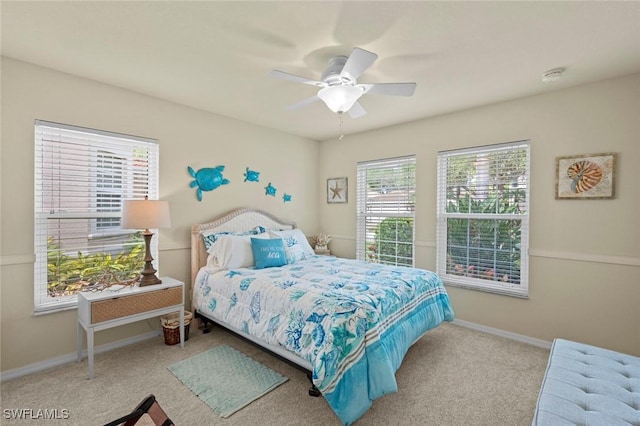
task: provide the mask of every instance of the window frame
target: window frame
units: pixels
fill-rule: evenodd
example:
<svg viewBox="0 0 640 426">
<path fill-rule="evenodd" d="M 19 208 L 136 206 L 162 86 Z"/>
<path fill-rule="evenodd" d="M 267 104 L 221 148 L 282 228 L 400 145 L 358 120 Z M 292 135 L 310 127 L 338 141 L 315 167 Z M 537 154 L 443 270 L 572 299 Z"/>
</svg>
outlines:
<svg viewBox="0 0 640 426">
<path fill-rule="evenodd" d="M 86 243 L 80 250 L 95 250 L 102 239 L 131 236 L 139 231 L 112 227 L 108 229 L 100 229 L 97 224 L 100 219 L 121 219 L 122 200 L 140 197 L 142 190 L 152 199 L 157 199 L 159 191 L 159 149 L 158 140 L 40 120 L 34 121 L 34 251 L 35 255 L 34 272 L 34 311 L 35 315 L 77 308 L 77 294 L 53 297 L 49 295 L 47 275 L 49 224 L 53 220 L 86 220 Z M 86 198 L 81 198 L 85 208 L 73 211 L 64 208 L 47 210 L 47 193 L 60 186 L 69 185 L 69 178 L 46 176 L 47 170 L 53 175 L 52 168 L 44 163 L 43 153 L 57 144 L 63 147 L 58 154 L 59 160 L 55 160 L 58 173 L 69 167 L 72 160 L 83 159 L 82 176 L 89 178 L 89 183 L 82 183 L 80 187 L 86 192 Z M 122 169 L 119 174 L 122 181 L 120 192 L 120 209 L 116 210 L 112 207 L 106 211 L 98 206 L 101 194 L 118 188 L 100 188 L 100 172 L 101 156 L 107 155 L 109 158 L 122 157 L 122 147 L 132 151 L 128 158 L 120 158 Z M 132 167 L 125 164 L 128 160 L 133 164 L 142 146 L 148 156 L 145 165 L 147 178 L 142 188 L 133 179 L 135 172 Z M 69 135 L 74 135 L 83 149 L 79 157 L 64 157 L 63 150 L 72 147 Z M 56 131 L 60 132 L 60 140 L 44 141 L 42 135 Z M 158 238 L 154 238 L 151 245 L 152 256 L 158 260 Z M 108 167 L 107 173 L 112 176 L 113 170 Z M 45 181 L 51 188 L 45 189 Z"/>
<path fill-rule="evenodd" d="M 398 260 L 409 258 L 398 256 L 397 250 L 393 257 L 396 262 L 383 262 L 378 259 L 379 263 L 402 266 L 415 266 L 415 206 L 416 184 L 416 172 L 417 164 L 415 155 L 406 156 L 367 161 L 357 163 L 356 189 L 357 211 L 356 224 L 357 228 L 356 237 L 356 259 L 372 262 L 367 253 L 368 242 L 372 237 L 372 232 L 367 229 L 367 218 L 380 218 L 378 226 L 388 218 L 406 218 L 411 220 L 411 252 L 410 265 L 403 263 L 398 263 Z M 366 208 L 376 206 L 367 188 L 367 172 L 379 172 L 384 169 L 401 168 L 412 165 L 413 171 L 407 178 L 412 180 L 412 184 L 407 183 L 406 187 L 399 195 L 399 201 L 380 208 L 387 212 L 377 211 L 372 212 Z M 396 240 L 386 242 L 399 244 L 396 234 Z M 401 245 L 407 243 L 400 240 Z M 383 202 L 377 201 L 378 206 Z M 395 209 L 395 212 L 389 211 Z"/>
<path fill-rule="evenodd" d="M 529 284 L 529 242 L 530 194 L 531 149 L 529 140 L 518 141 L 456 150 L 438 152 L 437 157 L 437 226 L 436 271 L 445 284 L 453 286 L 524 298 L 528 298 Z M 517 189 L 524 192 L 525 203 L 523 203 L 524 211 L 519 213 L 473 213 L 447 212 L 447 190 L 449 186 L 447 160 L 453 157 L 459 158 L 508 152 L 514 152 L 524 150 L 526 170 L 518 182 Z M 497 279 L 492 280 L 460 274 L 452 274 L 447 271 L 448 245 L 448 219 L 460 219 L 472 221 L 480 221 L 487 220 L 497 222 L 501 220 L 511 221 L 515 220 L 520 221 L 520 232 L 519 252 L 520 258 L 519 283 L 504 282 Z M 468 250 L 474 249 L 480 251 L 480 249 L 466 244 Z M 498 249 L 494 247 L 494 254 L 497 258 Z M 524 188 L 519 187 L 524 184 Z M 478 177 L 477 173 L 473 176 Z"/>
</svg>

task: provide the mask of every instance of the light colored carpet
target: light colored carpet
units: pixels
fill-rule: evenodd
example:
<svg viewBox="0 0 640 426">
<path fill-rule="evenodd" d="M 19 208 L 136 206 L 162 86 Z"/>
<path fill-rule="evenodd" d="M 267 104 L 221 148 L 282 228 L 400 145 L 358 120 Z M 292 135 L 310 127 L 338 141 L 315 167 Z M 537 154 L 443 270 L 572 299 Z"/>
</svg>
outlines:
<svg viewBox="0 0 640 426">
<path fill-rule="evenodd" d="M 101 425 L 129 413 L 147 394 L 154 394 L 165 412 L 179 426 L 230 425 L 340 425 L 339 421 L 324 399 L 308 396 L 309 382 L 304 373 L 217 328 L 208 335 L 192 329 L 184 348 L 165 345 L 162 336 L 142 343 L 95 355 L 95 378 L 88 381 L 86 360 L 79 364 L 73 363 L 1 383 L 2 409 L 69 409 L 69 420 L 45 421 L 10 420 L 0 417 L 1 425 Z M 446 323 L 428 333 L 411 348 L 397 373 L 398 393 L 386 395 L 374 402 L 370 410 L 356 422 L 355 426 L 376 425 L 490 425 L 527 426 L 531 424 L 538 394 L 550 351 Z M 168 371 L 167 366 L 221 344 L 228 344 L 286 377 L 290 380 L 226 419 L 221 418 Z"/>
<path fill-rule="evenodd" d="M 169 366 L 168 369 L 197 396 L 223 418 L 226 418 L 274 389 L 289 379 L 272 370 L 235 349 L 227 345 L 220 345 L 211 349 Z"/>
</svg>

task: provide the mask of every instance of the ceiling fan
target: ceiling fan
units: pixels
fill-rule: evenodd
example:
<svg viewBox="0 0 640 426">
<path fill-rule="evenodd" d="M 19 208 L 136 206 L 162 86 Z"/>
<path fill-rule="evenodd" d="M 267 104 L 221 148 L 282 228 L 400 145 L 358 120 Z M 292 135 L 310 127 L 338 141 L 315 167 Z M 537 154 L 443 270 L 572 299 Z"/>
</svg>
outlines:
<svg viewBox="0 0 640 426">
<path fill-rule="evenodd" d="M 328 66 L 321 75 L 322 80 L 318 81 L 276 70 L 272 70 L 269 74 L 272 77 L 312 85 L 321 88 L 316 95 L 288 107 L 289 110 L 297 109 L 319 100 L 324 101 L 328 108 L 334 112 L 339 113 L 348 112 L 351 118 L 357 118 L 365 115 L 366 111 L 358 101 L 363 94 L 373 94 L 399 96 L 412 96 L 416 87 L 416 83 L 397 83 L 357 84 L 357 78 L 372 65 L 378 56 L 374 53 L 355 47 L 349 57 L 343 56 L 336 56 L 331 58 Z"/>
</svg>

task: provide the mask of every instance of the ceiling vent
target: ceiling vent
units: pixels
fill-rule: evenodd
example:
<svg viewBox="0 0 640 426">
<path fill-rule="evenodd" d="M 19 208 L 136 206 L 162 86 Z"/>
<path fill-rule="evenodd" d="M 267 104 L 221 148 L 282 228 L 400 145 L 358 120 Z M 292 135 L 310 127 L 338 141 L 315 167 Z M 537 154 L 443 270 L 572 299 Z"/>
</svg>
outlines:
<svg viewBox="0 0 640 426">
<path fill-rule="evenodd" d="M 542 81 L 546 83 L 556 81 L 562 78 L 565 68 L 556 68 L 545 72 L 542 76 Z"/>
</svg>

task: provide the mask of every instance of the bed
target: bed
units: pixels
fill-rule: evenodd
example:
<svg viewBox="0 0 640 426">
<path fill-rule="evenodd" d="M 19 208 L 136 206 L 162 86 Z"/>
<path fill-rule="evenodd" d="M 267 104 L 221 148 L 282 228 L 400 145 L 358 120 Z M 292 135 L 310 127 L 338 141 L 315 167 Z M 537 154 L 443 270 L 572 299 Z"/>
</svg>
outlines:
<svg viewBox="0 0 640 426">
<path fill-rule="evenodd" d="M 445 288 L 436 273 L 416 268 L 398 267 L 314 254 L 302 232 L 295 225 L 258 210 L 245 208 L 233 211 L 211 222 L 192 225 L 192 306 L 195 316 L 215 323 L 253 342 L 310 373 L 311 380 L 344 425 L 351 424 L 364 414 L 376 398 L 398 391 L 394 375 L 410 346 L 426 332 L 444 321 L 452 321 L 454 316 Z M 286 265 L 269 266 L 276 256 L 286 257 Z M 263 256 L 261 250 L 267 250 L 270 256 Z"/>
</svg>

